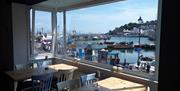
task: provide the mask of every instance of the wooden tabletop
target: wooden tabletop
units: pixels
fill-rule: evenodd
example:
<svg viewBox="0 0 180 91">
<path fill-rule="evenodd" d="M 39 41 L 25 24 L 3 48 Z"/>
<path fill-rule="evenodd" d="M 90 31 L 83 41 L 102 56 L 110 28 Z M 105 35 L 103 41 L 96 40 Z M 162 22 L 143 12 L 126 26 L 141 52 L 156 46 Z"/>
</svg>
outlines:
<svg viewBox="0 0 180 91">
<path fill-rule="evenodd" d="M 45 74 L 50 72 L 54 72 L 52 73 L 59 71 L 57 70 L 62 70 L 75 69 L 73 70 L 79 69 L 77 67 L 65 64 L 54 64 L 56 65 L 52 65 L 48 66 L 48 69 L 43 68 L 39 68 L 29 69 L 21 70 L 9 71 L 5 73 L 13 80 L 16 81 L 26 80 L 25 79 L 31 78 L 32 75 L 36 75 Z"/>
<path fill-rule="evenodd" d="M 67 70 L 74 69 L 75 70 L 79 68 L 71 65 L 63 64 L 54 64 L 56 65 L 52 65 L 48 66 L 48 67 L 58 71 L 59 70 Z"/>
<path fill-rule="evenodd" d="M 118 78 L 114 77 L 111 77 L 107 78 L 98 82 L 99 85 L 106 88 L 111 89 L 113 91 L 146 91 L 146 86 L 145 86 L 142 84 L 137 83 L 126 80 L 125 80 Z"/>
<path fill-rule="evenodd" d="M 86 86 L 79 88 L 71 90 L 72 91 L 95 91 L 96 87 L 95 89 L 95 86 L 91 85 L 90 86 Z M 109 89 L 104 87 L 99 86 L 99 91 L 113 91 Z"/>
<path fill-rule="evenodd" d="M 103 80 L 99 81 L 98 82 L 98 83 L 100 87 L 99 86 L 99 91 L 147 91 L 145 86 L 141 84 L 129 81 L 114 77 L 110 77 Z M 77 89 L 71 90 L 74 91 L 95 91 L 95 87 L 90 85 L 90 86 L 81 87 Z"/>
</svg>

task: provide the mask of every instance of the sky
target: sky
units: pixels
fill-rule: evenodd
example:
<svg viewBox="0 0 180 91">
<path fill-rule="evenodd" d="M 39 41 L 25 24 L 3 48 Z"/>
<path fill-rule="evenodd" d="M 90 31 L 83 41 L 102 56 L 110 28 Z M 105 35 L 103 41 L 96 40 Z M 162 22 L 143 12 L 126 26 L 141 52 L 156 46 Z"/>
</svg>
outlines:
<svg viewBox="0 0 180 91">
<path fill-rule="evenodd" d="M 85 8 L 69 11 L 68 10 L 66 15 L 67 17 L 67 31 L 69 32 L 76 29 L 77 33 L 106 33 L 110 30 L 112 30 L 117 27 L 119 27 L 125 24 L 127 24 L 131 22 L 135 22 L 137 23 L 138 18 L 141 16 L 144 22 L 154 20 L 158 19 L 157 18 L 158 4 L 158 0 L 124 0 L 126 1 L 122 1 L 108 4 Z M 42 30 L 42 26 L 44 31 L 50 31 L 51 29 L 51 13 L 47 12 L 43 12 L 37 11 L 36 16 L 36 29 L 41 30 Z M 58 16 L 58 26 L 60 26 L 59 31 L 62 31 L 62 13 L 59 13 Z"/>
</svg>

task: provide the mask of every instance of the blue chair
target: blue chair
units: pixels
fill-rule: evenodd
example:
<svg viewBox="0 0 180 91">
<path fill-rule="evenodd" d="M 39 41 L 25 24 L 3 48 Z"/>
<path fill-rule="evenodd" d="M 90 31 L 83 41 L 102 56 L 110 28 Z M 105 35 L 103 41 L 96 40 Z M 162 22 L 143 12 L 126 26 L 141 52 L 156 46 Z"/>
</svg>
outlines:
<svg viewBox="0 0 180 91">
<path fill-rule="evenodd" d="M 60 70 L 56 73 L 55 73 L 53 78 L 52 85 L 54 87 L 56 87 L 56 84 L 59 82 L 67 81 L 68 80 L 72 80 L 73 79 L 74 69 L 70 69 L 72 70 Z"/>
<path fill-rule="evenodd" d="M 26 64 L 15 64 L 15 70 L 24 70 L 33 68 L 33 63 L 30 63 Z"/>
<path fill-rule="evenodd" d="M 63 91 L 66 90 L 64 91 L 68 90 L 69 91 L 70 90 L 71 91 L 71 89 L 75 89 L 80 87 L 80 79 L 75 79 L 71 80 L 68 80 L 60 82 L 59 82 L 55 85 L 57 85 L 57 91 Z"/>
<path fill-rule="evenodd" d="M 52 60 L 46 60 L 44 61 L 39 61 L 37 62 L 37 66 L 38 68 L 47 67 L 48 65 L 52 65 Z"/>
<path fill-rule="evenodd" d="M 37 75 L 32 76 L 32 91 L 50 91 L 51 90 L 51 86 L 53 75 L 53 73 L 47 73 L 49 74 Z"/>
<path fill-rule="evenodd" d="M 46 67 L 50 65 L 52 65 L 52 60 L 45 60 L 44 62 L 43 60 L 42 67 Z"/>
<path fill-rule="evenodd" d="M 80 77 L 81 85 L 82 86 L 86 86 L 90 84 L 94 84 L 93 83 L 96 79 L 95 74 L 96 76 L 96 73 L 92 73 L 92 74 L 83 75 Z"/>
<path fill-rule="evenodd" d="M 38 61 L 37 64 L 38 69 L 39 68 L 43 67 L 43 61 Z"/>
</svg>

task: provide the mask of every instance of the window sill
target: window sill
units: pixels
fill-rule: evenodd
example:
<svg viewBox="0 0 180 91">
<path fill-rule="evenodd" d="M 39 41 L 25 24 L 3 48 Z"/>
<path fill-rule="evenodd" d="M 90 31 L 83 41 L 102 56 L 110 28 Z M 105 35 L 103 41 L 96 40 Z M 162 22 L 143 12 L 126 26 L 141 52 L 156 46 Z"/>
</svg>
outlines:
<svg viewBox="0 0 180 91">
<path fill-rule="evenodd" d="M 149 81 L 151 81 L 157 83 L 159 82 L 156 80 L 154 80 L 154 78 L 155 76 L 151 74 L 150 76 L 150 74 L 136 71 L 134 71 L 126 69 L 120 70 L 117 72 L 118 71 L 114 72 L 113 73 L 112 69 L 113 66 L 105 64 L 98 63 L 94 62 L 84 61 L 86 60 L 82 60 L 78 62 L 77 60 L 76 64 L 78 64 L 91 67 L 102 70 L 109 72 L 110 72 L 117 75 L 120 74 L 118 75 L 122 75 L 130 77 L 144 80 Z M 74 59 L 70 57 L 60 57 L 62 58 L 58 57 L 55 57 L 55 59 L 59 59 L 64 60 L 69 62 L 74 63 L 72 60 Z"/>
</svg>

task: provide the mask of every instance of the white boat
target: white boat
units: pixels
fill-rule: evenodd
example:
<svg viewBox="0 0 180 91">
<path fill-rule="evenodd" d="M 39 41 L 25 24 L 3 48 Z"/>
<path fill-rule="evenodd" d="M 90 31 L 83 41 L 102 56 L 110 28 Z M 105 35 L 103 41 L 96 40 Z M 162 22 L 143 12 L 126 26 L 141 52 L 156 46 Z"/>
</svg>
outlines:
<svg viewBox="0 0 180 91">
<path fill-rule="evenodd" d="M 150 72 L 153 72 L 151 73 L 155 72 L 155 60 L 151 61 L 140 61 L 139 69 L 142 71 L 146 71 L 147 67 L 147 64 L 150 64 Z M 135 64 L 129 64 L 129 66 L 128 67 L 132 69 L 137 69 L 138 67 L 137 63 L 133 63 Z"/>
</svg>

